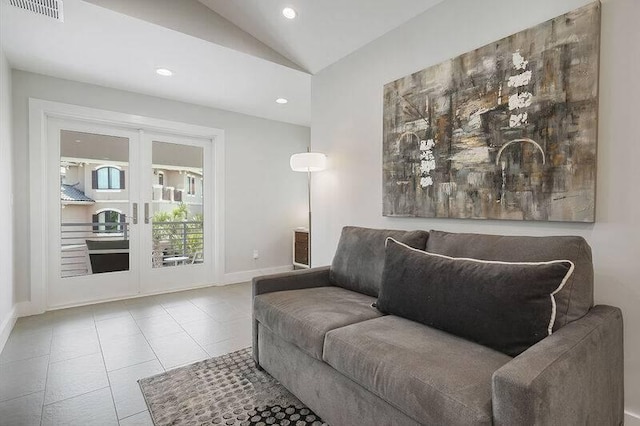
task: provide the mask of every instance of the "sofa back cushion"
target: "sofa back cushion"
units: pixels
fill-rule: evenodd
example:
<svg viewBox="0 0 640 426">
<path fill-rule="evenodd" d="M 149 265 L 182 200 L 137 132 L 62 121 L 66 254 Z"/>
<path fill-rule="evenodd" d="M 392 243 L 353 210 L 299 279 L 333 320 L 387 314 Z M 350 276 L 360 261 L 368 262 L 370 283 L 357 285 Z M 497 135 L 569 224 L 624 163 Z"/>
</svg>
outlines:
<svg viewBox="0 0 640 426">
<path fill-rule="evenodd" d="M 425 231 L 408 231 L 376 229 L 348 226 L 343 228 L 337 249 L 330 270 L 330 282 L 334 285 L 374 297 L 378 296 L 384 266 L 385 252 L 385 241 L 387 237 L 391 237 L 414 248 L 424 250 L 429 234 Z"/>
<path fill-rule="evenodd" d="M 432 230 L 427 245 L 428 252 L 454 257 L 466 257 L 484 260 L 491 260 L 513 262 L 541 262 L 562 259 L 570 260 L 575 266 L 575 270 L 567 283 L 555 296 L 557 313 L 554 327 L 554 331 L 570 322 L 580 318 L 586 314 L 593 305 L 593 270 L 591 248 L 582 237 L 570 236 L 535 237 L 521 236 L 506 236 L 460 233 L 452 233 Z"/>
<path fill-rule="evenodd" d="M 573 273 L 575 267 L 571 261 L 559 260 L 548 262 L 504 262 L 452 257 L 416 250 L 389 237 L 387 244 L 382 284 L 377 306 L 381 312 L 400 316 L 487 346 L 511 356 L 516 356 L 552 333 L 556 315 L 555 295 L 562 289 Z"/>
</svg>

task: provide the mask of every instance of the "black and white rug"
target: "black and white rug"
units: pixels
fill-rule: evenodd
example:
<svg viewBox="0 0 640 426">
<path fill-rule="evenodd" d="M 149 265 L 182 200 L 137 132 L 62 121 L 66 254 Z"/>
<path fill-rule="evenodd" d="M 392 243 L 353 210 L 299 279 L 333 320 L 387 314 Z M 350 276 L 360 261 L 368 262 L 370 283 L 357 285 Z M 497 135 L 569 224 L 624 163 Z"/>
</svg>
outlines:
<svg viewBox="0 0 640 426">
<path fill-rule="evenodd" d="M 322 420 L 266 372 L 258 370 L 254 365 L 250 348 L 242 350 L 182 367 L 138 381 L 155 425 L 248 425 L 255 426 L 278 425 L 301 426 L 327 426 Z"/>
</svg>

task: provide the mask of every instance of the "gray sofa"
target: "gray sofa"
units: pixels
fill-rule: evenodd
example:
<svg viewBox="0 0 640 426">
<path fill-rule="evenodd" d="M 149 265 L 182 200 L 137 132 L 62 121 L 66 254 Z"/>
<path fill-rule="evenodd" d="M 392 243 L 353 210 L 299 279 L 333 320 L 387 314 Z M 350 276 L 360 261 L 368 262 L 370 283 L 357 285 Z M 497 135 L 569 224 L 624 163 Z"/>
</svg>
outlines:
<svg viewBox="0 0 640 426">
<path fill-rule="evenodd" d="M 255 278 L 253 282 L 254 360 L 332 426 L 382 425 L 620 425 L 623 421 L 623 331 L 621 310 L 605 305 L 593 306 L 593 271 L 590 248 L 584 239 L 577 237 L 516 237 L 417 231 L 412 232 L 345 227 L 331 266 Z M 384 315 L 374 307 L 382 281 L 387 236 L 418 249 L 449 256 L 512 262 L 540 262 L 561 259 L 570 260 L 576 267 L 571 279 L 555 296 L 558 308 L 553 333 L 515 357 L 431 327 L 394 315 Z"/>
</svg>

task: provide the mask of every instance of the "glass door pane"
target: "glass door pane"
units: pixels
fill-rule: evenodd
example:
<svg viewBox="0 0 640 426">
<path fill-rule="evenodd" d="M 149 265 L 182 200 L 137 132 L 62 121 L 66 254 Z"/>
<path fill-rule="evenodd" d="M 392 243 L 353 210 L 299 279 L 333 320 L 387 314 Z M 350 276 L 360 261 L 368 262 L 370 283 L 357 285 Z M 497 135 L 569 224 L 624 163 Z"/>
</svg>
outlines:
<svg viewBox="0 0 640 426">
<path fill-rule="evenodd" d="M 152 188 L 151 206 L 152 244 L 151 263 L 153 269 L 199 264 L 204 262 L 204 234 L 203 230 L 204 210 L 204 178 L 203 167 L 204 151 L 202 147 L 152 140 L 152 174 L 151 178 Z"/>
<path fill-rule="evenodd" d="M 129 158 L 129 138 L 66 130 L 60 130 L 60 278 L 67 278 L 99 274 L 110 272 L 128 271 L 130 267 Z"/>
</svg>

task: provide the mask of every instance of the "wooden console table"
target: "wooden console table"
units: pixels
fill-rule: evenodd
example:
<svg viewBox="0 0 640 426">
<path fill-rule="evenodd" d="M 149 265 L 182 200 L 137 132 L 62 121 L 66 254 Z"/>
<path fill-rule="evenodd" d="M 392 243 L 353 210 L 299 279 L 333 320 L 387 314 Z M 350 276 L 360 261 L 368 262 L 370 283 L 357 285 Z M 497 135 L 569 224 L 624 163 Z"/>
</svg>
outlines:
<svg viewBox="0 0 640 426">
<path fill-rule="evenodd" d="M 306 229 L 297 229 L 293 231 L 293 263 L 294 267 L 301 268 L 309 268 L 309 231 Z"/>
</svg>

